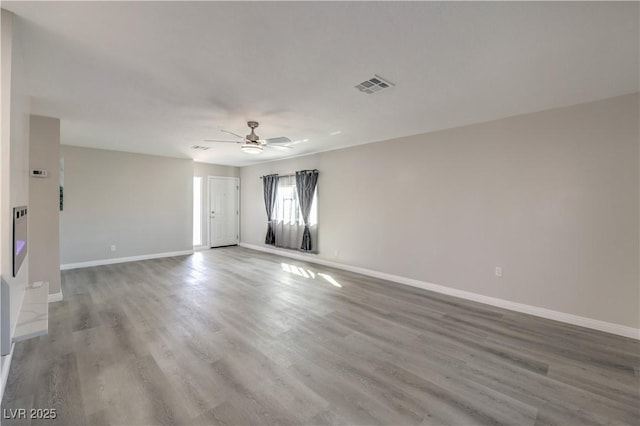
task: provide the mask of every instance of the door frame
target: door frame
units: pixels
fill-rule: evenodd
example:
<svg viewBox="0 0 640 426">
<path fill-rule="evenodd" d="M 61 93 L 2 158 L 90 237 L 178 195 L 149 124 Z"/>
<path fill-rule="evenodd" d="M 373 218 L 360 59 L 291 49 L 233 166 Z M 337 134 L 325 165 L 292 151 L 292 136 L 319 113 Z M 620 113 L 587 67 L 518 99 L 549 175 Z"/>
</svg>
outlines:
<svg viewBox="0 0 640 426">
<path fill-rule="evenodd" d="M 211 237 L 210 230 L 211 222 L 210 214 L 211 208 L 210 201 L 210 197 L 211 179 L 219 179 L 235 181 L 237 188 L 237 200 L 236 207 L 238 220 L 237 221 L 236 232 L 238 236 L 237 240 L 237 244 L 241 243 L 239 237 L 240 233 L 240 177 L 216 176 L 208 175 L 207 177 L 206 194 L 205 192 L 207 210 L 206 211 L 206 241 L 207 243 L 206 248 L 211 250 Z"/>
</svg>

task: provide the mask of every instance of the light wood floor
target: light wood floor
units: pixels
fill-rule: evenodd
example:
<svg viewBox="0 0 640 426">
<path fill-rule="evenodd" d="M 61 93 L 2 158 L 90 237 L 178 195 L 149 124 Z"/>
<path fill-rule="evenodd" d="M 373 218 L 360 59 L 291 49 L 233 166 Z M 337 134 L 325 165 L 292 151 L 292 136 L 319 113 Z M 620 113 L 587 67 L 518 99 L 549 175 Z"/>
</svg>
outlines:
<svg viewBox="0 0 640 426">
<path fill-rule="evenodd" d="M 260 424 L 461 425 L 484 424 L 541 425 L 640 424 L 639 399 L 640 344 L 636 341 L 494 308 L 375 279 L 232 246 L 187 256 L 89 268 L 63 272 L 64 301 L 50 305 L 50 335 L 17 344 L 2 409 L 56 408 L 58 416 L 54 421 L 15 421 L 3 420 L 3 424 L 93 425 L 110 424 L 255 425 Z"/>
</svg>

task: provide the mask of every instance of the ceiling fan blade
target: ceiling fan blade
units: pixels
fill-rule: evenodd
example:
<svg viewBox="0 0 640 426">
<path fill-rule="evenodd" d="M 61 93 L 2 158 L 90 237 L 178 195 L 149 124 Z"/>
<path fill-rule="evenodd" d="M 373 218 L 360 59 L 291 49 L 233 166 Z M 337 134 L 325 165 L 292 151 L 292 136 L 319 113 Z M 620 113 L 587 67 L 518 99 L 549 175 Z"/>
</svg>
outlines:
<svg viewBox="0 0 640 426">
<path fill-rule="evenodd" d="M 286 144 L 291 142 L 291 140 L 289 138 L 285 137 L 277 137 L 273 138 L 269 138 L 265 140 L 267 143 L 268 144 L 274 145 L 277 144 Z"/>
<path fill-rule="evenodd" d="M 284 150 L 289 150 L 293 149 L 292 147 L 284 145 L 277 145 L 267 144 L 266 146 L 274 149 L 281 150 L 286 151 Z"/>
<path fill-rule="evenodd" d="M 232 132 L 224 130 L 222 130 L 220 131 L 237 137 L 243 140 L 246 138 L 244 137 Z"/>
<path fill-rule="evenodd" d="M 220 140 L 212 140 L 206 139 L 208 140 L 204 140 L 204 142 L 208 142 L 225 143 L 232 143 L 237 144 L 241 143 L 240 141 L 236 141 Z"/>
</svg>

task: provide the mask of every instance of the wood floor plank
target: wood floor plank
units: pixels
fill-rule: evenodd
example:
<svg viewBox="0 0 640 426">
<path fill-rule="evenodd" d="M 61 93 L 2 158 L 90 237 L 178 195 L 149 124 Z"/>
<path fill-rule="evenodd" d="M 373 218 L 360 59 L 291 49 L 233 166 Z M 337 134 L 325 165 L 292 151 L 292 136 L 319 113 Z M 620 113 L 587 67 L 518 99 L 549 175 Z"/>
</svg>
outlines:
<svg viewBox="0 0 640 426">
<path fill-rule="evenodd" d="M 17 343 L 2 405 L 2 409 L 57 408 L 57 419 L 2 419 L 2 424 L 97 425 L 245 425 L 474 425 L 479 424 L 548 425 L 640 425 L 640 342 L 356 274 L 237 247 L 227 247 L 184 256 L 62 271 L 63 301 L 50 304 L 49 335 Z"/>
<path fill-rule="evenodd" d="M 86 420 L 80 388 L 80 381 L 75 352 L 48 359 L 47 366 L 39 369 L 38 386 L 34 393 L 33 408 L 56 409 L 55 423 L 69 425 L 86 425 Z M 31 425 L 38 425 L 51 424 L 51 420 L 44 418 L 32 418 Z"/>
</svg>

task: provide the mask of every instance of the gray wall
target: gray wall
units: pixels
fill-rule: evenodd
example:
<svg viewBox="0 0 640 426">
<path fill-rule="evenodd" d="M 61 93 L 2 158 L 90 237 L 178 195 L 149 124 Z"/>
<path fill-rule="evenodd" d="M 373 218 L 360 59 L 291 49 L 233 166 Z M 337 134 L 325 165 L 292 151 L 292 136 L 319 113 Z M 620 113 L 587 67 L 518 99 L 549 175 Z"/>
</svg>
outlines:
<svg viewBox="0 0 640 426">
<path fill-rule="evenodd" d="M 30 209 L 28 217 L 29 235 L 29 282 L 45 281 L 49 282 L 49 293 L 54 294 L 60 292 L 60 256 L 59 195 L 60 119 L 33 115 L 30 118 L 30 138 L 29 161 L 30 169 L 46 169 L 49 175 L 45 178 L 30 177 L 29 186 L 29 203 Z"/>
<path fill-rule="evenodd" d="M 1 176 L 0 185 L 0 269 L 2 284 L 1 297 L 6 304 L 8 298 L 8 309 L 0 311 L 2 338 L 2 355 L 9 352 L 11 336 L 13 335 L 24 297 L 25 289 L 28 282 L 29 256 L 30 247 L 17 277 L 13 277 L 12 238 L 12 208 L 28 204 L 29 129 L 29 112 L 30 108 L 29 93 L 26 77 L 27 71 L 24 62 L 24 51 L 22 47 L 21 23 L 12 13 L 2 9 L 1 17 L 2 21 L 2 91 L 2 106 L 0 172 Z M 5 363 L 4 357 L 1 363 L 4 369 Z"/>
<path fill-rule="evenodd" d="M 89 261 L 181 251 L 192 250 L 192 203 L 193 161 L 186 160 L 62 145 L 61 154 L 64 159 L 64 211 L 60 213 L 61 233 L 61 264 L 68 264 Z M 110 251 L 110 245 L 116 245 L 116 252 Z"/>
<path fill-rule="evenodd" d="M 195 177 L 219 176 L 224 177 L 240 177 L 240 168 L 236 167 L 203 163 L 197 162 L 193 163 Z"/>
<path fill-rule="evenodd" d="M 242 168 L 242 243 L 263 245 L 266 219 L 259 176 L 269 173 L 287 173 L 306 168 L 319 168 L 319 256 L 325 259 L 433 283 L 475 293 L 636 328 L 640 327 L 639 295 L 639 120 L 638 93 L 571 107 L 518 116 L 495 121 Z M 503 278 L 494 276 L 495 266 L 503 267 Z"/>
</svg>

